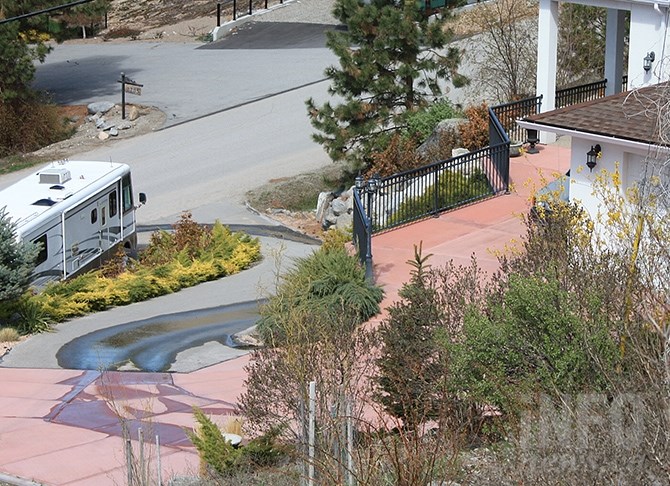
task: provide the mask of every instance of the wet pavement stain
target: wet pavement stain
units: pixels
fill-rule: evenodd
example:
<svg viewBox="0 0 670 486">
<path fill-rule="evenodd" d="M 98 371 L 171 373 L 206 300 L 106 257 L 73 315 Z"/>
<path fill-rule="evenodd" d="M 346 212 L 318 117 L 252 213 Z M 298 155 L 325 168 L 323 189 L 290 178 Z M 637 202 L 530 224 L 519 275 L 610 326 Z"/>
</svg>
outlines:
<svg viewBox="0 0 670 486">
<path fill-rule="evenodd" d="M 59 366 L 69 369 L 94 370 L 116 370 L 129 367 L 142 371 L 156 372 L 168 370 L 179 352 L 211 342 L 216 342 L 229 347 L 237 347 L 229 337 L 254 325 L 259 317 L 259 301 L 250 301 L 231 305 L 159 316 L 91 332 L 72 341 L 61 347 L 56 356 Z"/>
<path fill-rule="evenodd" d="M 235 405 L 223 400 L 198 396 L 174 384 L 170 373 L 130 373 L 110 371 L 101 373 L 88 371 L 75 379 L 69 380 L 69 384 L 73 387 L 72 392 L 63 397 L 63 402 L 44 419 L 52 423 L 96 431 L 102 434 L 116 437 L 138 439 L 138 430 L 142 428 L 146 438 L 158 435 L 162 446 L 184 448 L 193 447 L 187 435 L 188 426 L 181 425 L 192 422 L 192 405 L 197 405 L 209 415 L 229 415 L 237 413 Z M 171 416 L 176 423 L 162 423 L 161 417 Z"/>
</svg>

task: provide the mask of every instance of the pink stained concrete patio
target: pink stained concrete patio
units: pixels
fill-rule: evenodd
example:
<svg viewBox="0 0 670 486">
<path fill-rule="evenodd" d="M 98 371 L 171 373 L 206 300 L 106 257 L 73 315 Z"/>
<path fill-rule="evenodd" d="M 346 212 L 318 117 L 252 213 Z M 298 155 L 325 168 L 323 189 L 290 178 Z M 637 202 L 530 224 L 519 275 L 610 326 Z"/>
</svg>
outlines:
<svg viewBox="0 0 670 486">
<path fill-rule="evenodd" d="M 426 219 L 401 228 L 374 236 L 372 241 L 373 271 L 376 282 L 383 286 L 385 291 L 384 308 L 397 299 L 398 291 L 409 279 L 411 267 L 405 262 L 414 258 L 414 246 L 422 243 L 423 255 L 432 254 L 428 262 L 433 266 L 440 266 L 451 260 L 457 264 L 468 265 L 472 256 L 476 256 L 478 264 L 487 272 L 494 272 L 498 267 L 496 254 L 519 241 L 525 231 L 521 216 L 529 211 L 533 193 L 548 182 L 565 173 L 569 167 L 570 149 L 555 145 L 539 146 L 540 153 L 510 159 L 510 193 L 499 196 L 442 214 L 438 217 Z"/>
<path fill-rule="evenodd" d="M 92 371 L 16 369 L 0 368 L 0 480 L 6 475 L 50 485 L 125 485 L 123 442 L 119 416 L 124 417 L 134 438 L 140 425 L 151 438 L 158 432 L 161 439 L 162 476 L 164 480 L 174 475 L 197 474 L 198 458 L 183 429 L 193 425 L 192 406 L 196 405 L 215 417 L 233 414 L 234 405 L 243 389 L 244 367 L 250 358 L 245 356 L 187 374 L 116 372 L 101 373 Z M 511 193 L 497 197 L 373 237 L 374 276 L 386 293 L 382 308 L 388 307 L 396 298 L 398 290 L 409 277 L 410 268 L 406 263 L 414 254 L 413 245 L 423 241 L 424 254 L 433 253 L 430 264 L 437 266 L 449 261 L 467 264 L 474 253 L 483 269 L 490 271 L 497 269 L 496 251 L 500 251 L 524 234 L 520 215 L 528 211 L 530 195 L 544 184 L 541 174 L 548 180 L 567 171 L 570 149 L 553 145 L 540 147 L 541 153 L 511 159 Z"/>
</svg>

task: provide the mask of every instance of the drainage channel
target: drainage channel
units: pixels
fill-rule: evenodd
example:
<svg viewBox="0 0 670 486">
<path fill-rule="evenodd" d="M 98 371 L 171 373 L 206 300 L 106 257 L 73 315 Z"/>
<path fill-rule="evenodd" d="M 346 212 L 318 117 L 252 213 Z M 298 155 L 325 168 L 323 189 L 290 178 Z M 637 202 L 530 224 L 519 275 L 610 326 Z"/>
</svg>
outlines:
<svg viewBox="0 0 670 486">
<path fill-rule="evenodd" d="M 168 371 L 180 352 L 201 346 L 214 341 L 228 348 L 243 349 L 230 337 L 254 325 L 259 317 L 259 306 L 263 301 L 250 301 L 235 304 L 206 309 L 164 315 L 112 327 L 93 332 L 77 338 L 60 348 L 56 356 L 59 366 L 68 369 L 93 370 L 133 370 L 155 372 Z"/>
</svg>

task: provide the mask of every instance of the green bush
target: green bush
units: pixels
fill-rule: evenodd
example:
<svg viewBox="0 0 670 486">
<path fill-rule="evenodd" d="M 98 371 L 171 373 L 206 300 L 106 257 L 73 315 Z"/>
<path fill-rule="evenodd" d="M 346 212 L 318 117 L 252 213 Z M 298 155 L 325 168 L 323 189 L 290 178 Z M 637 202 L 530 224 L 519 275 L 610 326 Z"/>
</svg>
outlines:
<svg viewBox="0 0 670 486">
<path fill-rule="evenodd" d="M 258 328 L 266 343 L 280 343 L 284 335 L 283 329 L 291 317 L 302 312 L 315 316 L 320 315 L 325 317 L 324 322 L 333 321 L 329 316 L 342 313 L 344 308 L 351 315 L 350 324 L 354 326 L 366 321 L 380 311 L 379 304 L 383 296 L 381 288 L 366 280 L 365 271 L 355 256 L 349 254 L 343 245 L 333 244 L 326 248 L 322 248 L 307 257 L 297 259 L 296 265 L 285 274 L 276 293 L 261 310 L 261 318 L 258 324 Z"/>
<path fill-rule="evenodd" d="M 125 271 L 110 278 L 106 276 L 109 266 L 98 271 L 85 274 L 67 281 L 51 284 L 41 293 L 27 298 L 25 314 L 25 332 L 39 332 L 42 328 L 41 321 L 56 322 L 117 306 L 138 302 L 169 293 L 244 270 L 260 258 L 260 245 L 258 240 L 241 233 L 233 233 L 218 222 L 211 228 L 205 228 L 192 221 L 189 213 L 184 213 L 173 234 L 163 231 L 153 234 L 145 255 L 139 261 L 128 265 Z M 9 309 L 0 309 L 0 315 L 7 315 Z M 34 312 L 30 313 L 30 306 L 34 306 Z M 38 308 L 41 314 L 36 314 Z"/>
<path fill-rule="evenodd" d="M 438 186 L 437 207 L 441 209 L 450 208 L 485 197 L 491 194 L 491 188 L 484 173 L 478 170 L 471 175 L 467 176 L 457 172 L 445 172 L 440 177 Z M 407 199 L 401 203 L 395 212 L 391 215 L 390 224 L 411 220 L 426 215 L 432 214 L 435 210 L 435 195 L 433 186 L 417 197 Z"/>
<path fill-rule="evenodd" d="M 246 446 L 235 448 L 225 439 L 221 431 L 215 423 L 198 408 L 194 407 L 193 411 L 198 427 L 193 431 L 187 432 L 190 439 L 198 451 L 202 463 L 208 475 L 230 476 L 239 472 L 278 465 L 288 453 L 288 448 L 277 441 L 282 430 L 273 428 L 267 433 L 250 441 Z"/>
<path fill-rule="evenodd" d="M 38 333 L 50 330 L 51 328 L 49 321 L 43 308 L 40 302 L 31 299 L 29 295 L 23 297 L 19 300 L 17 308 L 18 316 L 17 330 L 23 334 L 27 334 Z"/>
<path fill-rule="evenodd" d="M 431 105 L 423 110 L 416 111 L 408 115 L 406 132 L 408 136 L 417 138 L 418 140 L 423 141 L 429 137 L 440 122 L 446 119 L 456 118 L 461 115 L 453 106 L 448 99 L 443 99 Z"/>
</svg>

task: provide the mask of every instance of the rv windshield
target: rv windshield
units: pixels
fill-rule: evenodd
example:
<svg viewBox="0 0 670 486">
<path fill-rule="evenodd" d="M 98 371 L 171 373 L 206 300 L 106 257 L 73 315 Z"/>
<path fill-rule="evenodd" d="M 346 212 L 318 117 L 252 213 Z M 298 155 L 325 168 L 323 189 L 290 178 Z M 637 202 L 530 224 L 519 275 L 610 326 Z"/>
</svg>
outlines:
<svg viewBox="0 0 670 486">
<path fill-rule="evenodd" d="M 132 209 L 133 207 L 132 187 L 130 175 L 128 174 L 123 177 L 122 182 L 122 189 L 123 211 L 124 213 Z"/>
</svg>

